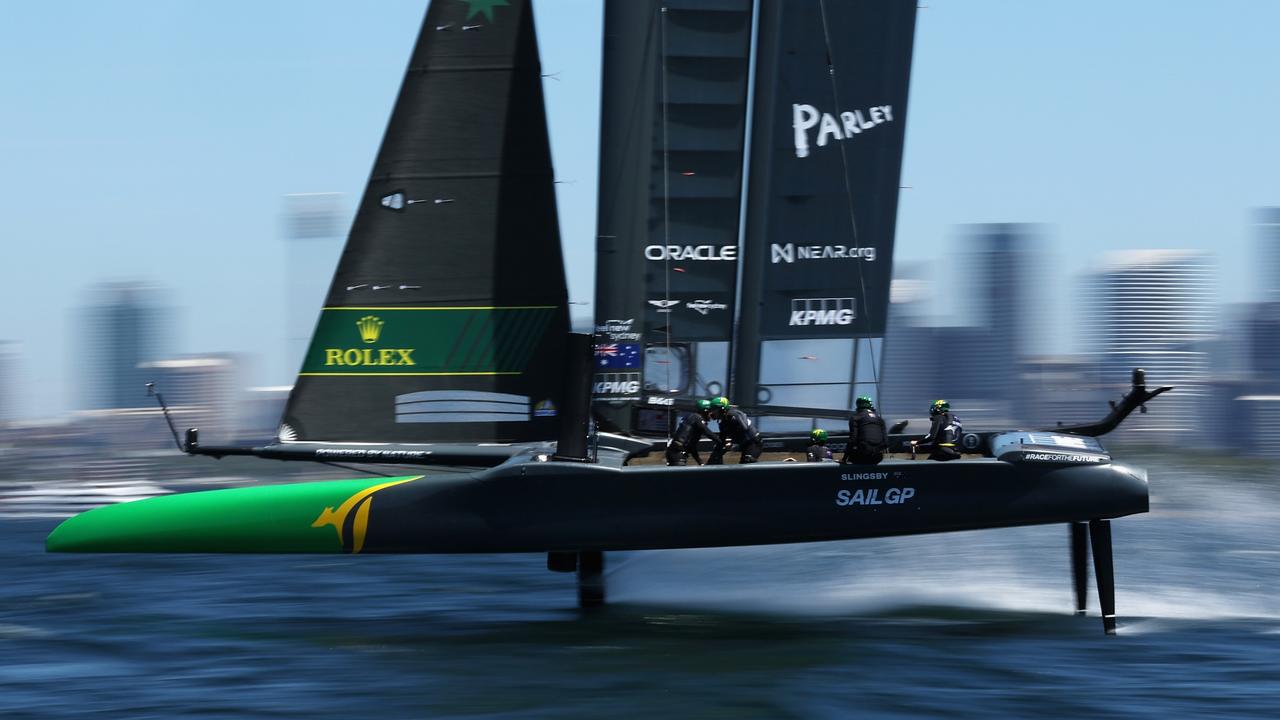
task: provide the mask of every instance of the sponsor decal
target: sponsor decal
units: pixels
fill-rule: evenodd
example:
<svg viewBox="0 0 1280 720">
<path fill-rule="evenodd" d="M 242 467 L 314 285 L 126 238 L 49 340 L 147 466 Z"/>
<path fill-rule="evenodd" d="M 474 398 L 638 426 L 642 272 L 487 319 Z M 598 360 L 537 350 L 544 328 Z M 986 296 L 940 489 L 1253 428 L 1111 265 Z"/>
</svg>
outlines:
<svg viewBox="0 0 1280 720">
<path fill-rule="evenodd" d="M 634 318 L 626 319 L 610 319 L 601 324 L 595 326 L 595 333 L 615 342 L 637 341 L 641 339 L 640 333 L 634 330 Z"/>
<path fill-rule="evenodd" d="M 915 489 L 911 487 L 891 487 L 884 490 L 882 496 L 879 488 L 858 489 L 854 490 L 842 489 L 837 492 L 835 504 L 842 507 L 858 505 L 863 506 L 890 505 L 904 504 L 916 495 Z"/>
<path fill-rule="evenodd" d="M 399 191 L 386 195 L 381 198 L 381 206 L 390 210 L 397 211 L 402 211 L 406 205 L 406 199 L 402 191 Z"/>
<path fill-rule="evenodd" d="M 383 196 L 380 201 L 382 207 L 393 211 L 400 212 L 410 205 L 427 202 L 425 199 L 408 199 L 402 190 L 397 190 L 390 194 Z M 438 205 L 453 202 L 453 199 L 437 199 L 433 202 Z M 348 292 L 352 289 L 348 287 Z"/>
<path fill-rule="evenodd" d="M 641 384 L 641 372 L 616 372 L 614 373 L 597 373 L 593 389 L 593 394 L 610 399 L 639 399 Z"/>
<path fill-rule="evenodd" d="M 325 366 L 412 366 L 416 364 L 412 357 L 414 349 L 408 348 L 325 348 Z M 376 316 L 362 316 L 355 324 L 361 341 L 366 344 L 377 343 L 381 335 L 385 322 Z"/>
<path fill-rule="evenodd" d="M 672 312 L 671 308 L 680 302 L 677 300 L 647 300 L 648 304 L 657 308 L 659 313 L 668 313 Z"/>
<path fill-rule="evenodd" d="M 726 310 L 729 305 L 722 303 L 715 303 L 710 300 L 697 300 L 686 303 L 685 307 L 699 313 L 704 316 L 708 315 L 712 311 Z"/>
<path fill-rule="evenodd" d="M 353 460 L 360 459 L 376 459 L 380 460 L 393 459 L 421 459 L 430 455 L 428 451 L 406 450 L 394 450 L 351 448 L 323 448 L 315 450 L 315 458 L 337 458 Z"/>
<path fill-rule="evenodd" d="M 379 318 L 375 316 L 364 316 L 356 323 L 362 340 L 366 343 L 376 343 L 380 335 L 384 322 Z"/>
<path fill-rule="evenodd" d="M 791 300 L 791 311 L 788 325 L 792 327 L 823 326 L 850 326 L 856 317 L 856 305 L 854 297 L 844 298 L 800 298 Z"/>
<path fill-rule="evenodd" d="M 801 158 L 809 156 L 810 150 L 809 131 L 816 129 L 816 145 L 823 148 L 832 140 L 843 141 L 873 129 L 877 126 L 894 120 L 892 105 L 878 105 L 839 113 L 838 117 L 808 104 L 793 104 L 793 119 L 794 141 L 796 157 Z"/>
<path fill-rule="evenodd" d="M 614 369 L 637 368 L 641 366 L 641 346 L 637 344 L 625 344 L 609 343 L 595 346 L 594 352 L 597 368 Z"/>
<path fill-rule="evenodd" d="M 379 349 L 375 355 L 373 349 L 340 349 L 326 348 L 325 366 L 385 366 L 416 365 L 411 356 L 413 349 L 389 348 Z"/>
<path fill-rule="evenodd" d="M 550 399 L 546 399 L 533 406 L 532 413 L 534 417 L 555 417 L 557 413 L 554 403 Z"/>
<path fill-rule="evenodd" d="M 411 376 L 522 375 L 539 347 L 547 340 L 543 334 L 556 315 L 556 306 L 486 307 L 379 306 L 375 307 L 324 307 L 300 374 L 304 376 Z M 498 322 L 505 331 L 497 336 L 478 330 Z"/>
<path fill-rule="evenodd" d="M 1105 462 L 1105 458 L 1093 456 L 1058 453 L 1025 452 L 1022 456 L 1023 460 L 1045 462 L 1078 463 L 1100 463 Z"/>
<path fill-rule="evenodd" d="M 890 472 L 862 472 L 860 473 L 845 473 L 840 476 L 841 481 L 850 481 L 885 480 L 889 478 Z M 900 473 L 895 473 L 895 475 L 900 475 Z"/>
<path fill-rule="evenodd" d="M 771 247 L 771 263 L 775 264 L 782 263 L 790 264 L 802 261 L 840 259 L 875 261 L 877 254 L 875 247 L 862 247 L 838 245 L 796 245 L 792 243 L 781 244 L 773 243 Z"/>
<path fill-rule="evenodd" d="M 363 548 L 365 542 L 373 496 L 378 491 L 416 479 L 416 477 L 387 482 L 364 489 L 350 496 L 336 508 L 325 507 L 310 527 L 315 528 L 333 526 L 344 549 L 354 554 L 359 553 Z M 349 526 L 347 519 L 355 513 Z"/>
<path fill-rule="evenodd" d="M 504 7 L 509 6 L 508 0 L 458 0 L 468 5 L 468 14 L 466 18 L 469 21 L 477 15 L 484 15 L 485 19 L 491 23 L 495 21 L 494 14 L 495 7 Z M 473 25 L 473 26 L 463 26 L 463 30 L 472 29 L 480 26 Z"/>
<path fill-rule="evenodd" d="M 671 397 L 650 396 L 646 399 L 648 404 L 664 406 L 674 406 L 675 403 L 675 399 Z"/>
<path fill-rule="evenodd" d="M 474 422 L 526 422 L 530 416 L 532 400 L 528 395 L 457 389 L 446 390 L 416 391 L 395 396 L 395 423 L 441 423 L 450 424 Z"/>
<path fill-rule="evenodd" d="M 651 261 L 664 261 L 668 260 L 683 261 L 733 261 L 737 259 L 737 245 L 649 245 L 644 248 L 644 257 Z"/>
</svg>

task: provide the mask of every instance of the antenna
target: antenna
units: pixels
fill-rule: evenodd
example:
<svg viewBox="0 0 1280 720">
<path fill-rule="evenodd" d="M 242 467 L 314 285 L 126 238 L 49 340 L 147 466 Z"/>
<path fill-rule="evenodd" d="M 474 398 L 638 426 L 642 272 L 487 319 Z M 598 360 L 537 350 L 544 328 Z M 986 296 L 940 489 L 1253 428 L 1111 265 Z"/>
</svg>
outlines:
<svg viewBox="0 0 1280 720">
<path fill-rule="evenodd" d="M 146 382 L 147 395 L 156 397 L 172 435 L 176 445 L 180 452 L 186 452 L 186 449 L 180 441 L 167 407 L 160 392 L 157 390 L 154 382 Z"/>
</svg>

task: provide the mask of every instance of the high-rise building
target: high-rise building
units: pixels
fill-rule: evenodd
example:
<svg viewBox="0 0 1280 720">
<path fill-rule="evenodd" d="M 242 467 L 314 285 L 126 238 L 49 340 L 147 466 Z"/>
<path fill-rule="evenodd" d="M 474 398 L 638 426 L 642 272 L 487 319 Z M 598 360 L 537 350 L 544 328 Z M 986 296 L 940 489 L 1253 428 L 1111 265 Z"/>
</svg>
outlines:
<svg viewBox="0 0 1280 720">
<path fill-rule="evenodd" d="M 1231 403 L 1230 422 L 1227 426 L 1237 430 L 1232 438 L 1239 445 L 1238 449 L 1242 454 L 1275 460 L 1280 459 L 1280 395 L 1240 395 Z"/>
<path fill-rule="evenodd" d="M 18 402 L 16 396 L 18 385 L 16 380 L 17 362 L 17 344 L 13 342 L 0 340 L 0 425 L 16 420 Z"/>
<path fill-rule="evenodd" d="M 88 307 L 82 310 L 79 347 L 73 362 L 73 371 L 83 379 L 84 391 L 81 406 L 90 409 L 146 407 L 149 403 L 144 386 L 148 379 L 140 366 L 165 356 L 167 352 L 165 323 L 167 313 L 161 304 L 161 290 L 135 281 L 99 284 L 91 290 Z"/>
<path fill-rule="evenodd" d="M 935 357 L 935 328 L 927 326 L 926 308 L 930 298 L 930 284 L 924 279 L 922 267 L 895 267 L 895 276 L 891 283 L 890 300 L 877 404 L 884 415 L 894 421 L 901 419 L 927 417 L 927 405 L 938 391 Z"/>
<path fill-rule="evenodd" d="M 1118 396 L 1109 398 L 1099 387 L 1096 367 L 1086 356 L 1035 356 L 1024 358 L 1020 365 L 1017 386 L 1020 394 L 1014 414 L 1030 428 L 1052 428 L 1058 425 L 1072 425 L 1093 422 L 1104 416 L 1108 410 L 1107 400 L 1119 400 Z"/>
<path fill-rule="evenodd" d="M 1280 301 L 1280 207 L 1264 207 L 1255 210 L 1255 228 L 1261 268 L 1261 300 L 1266 301 Z"/>
<path fill-rule="evenodd" d="M 199 428 L 201 443 L 224 444 L 231 440 L 236 424 L 234 416 L 238 391 L 238 364 L 234 355 L 218 354 L 206 356 L 189 356 L 143 363 L 142 368 L 147 376 L 162 393 L 167 405 L 172 409 L 185 411 L 193 425 Z"/>
<path fill-rule="evenodd" d="M 281 379 L 291 378 L 300 368 L 343 247 L 346 231 L 342 223 L 342 194 L 331 192 L 291 194 L 284 196 L 284 234 L 286 246 L 286 262 L 285 331 L 284 366 L 278 370 Z"/>
<path fill-rule="evenodd" d="M 971 385 L 963 390 L 964 396 L 988 400 L 988 405 L 1004 407 L 1003 415 L 1006 419 L 1015 401 L 1019 360 L 1027 351 L 1026 339 L 1029 299 L 1031 256 L 1036 230 L 1034 225 L 1015 223 L 998 223 L 968 226 L 968 245 L 975 249 L 970 275 L 977 284 L 973 291 L 974 312 L 966 317 L 969 323 L 977 324 L 984 332 L 980 334 L 966 333 L 965 355 L 957 359 L 967 370 Z"/>
<path fill-rule="evenodd" d="M 257 445 L 275 440 L 292 386 L 249 387 L 240 395 L 241 399 L 238 423 L 233 444 L 242 444 Z"/>
<path fill-rule="evenodd" d="M 979 284 L 976 295 L 981 301 L 979 323 L 990 330 L 991 355 L 1012 372 L 1018 357 L 1025 352 L 1025 322 L 1027 318 L 1029 270 L 1034 226 L 1017 223 L 995 223 L 969 226 L 968 230 L 971 242 L 976 246 L 973 274 Z"/>
<path fill-rule="evenodd" d="M 1248 313 L 1245 323 L 1244 339 L 1246 363 L 1245 370 L 1249 378 L 1256 383 L 1259 392 L 1280 392 L 1280 299 L 1266 302 L 1250 304 L 1247 309 Z"/>
<path fill-rule="evenodd" d="M 1013 421 L 1020 356 L 1024 353 L 1024 329 L 1029 260 L 1035 226 L 1005 223 L 967 226 L 964 231 L 964 244 L 973 250 L 962 278 L 952 272 L 939 283 L 943 312 L 949 321 L 960 325 L 934 326 L 925 323 L 923 306 L 925 284 L 918 272 L 908 269 L 894 280 L 885 348 L 882 410 L 894 417 L 920 418 L 934 399 L 948 399 L 970 428 L 996 427 Z"/>
<path fill-rule="evenodd" d="M 1213 330 L 1212 262 L 1207 254 L 1191 251 L 1153 250 L 1112 253 L 1105 266 L 1087 276 L 1081 317 L 1103 388 L 1117 394 L 1129 386 L 1132 368 L 1145 368 L 1148 386 L 1172 385 L 1177 389 L 1152 403 L 1149 414 L 1136 414 L 1117 431 L 1123 439 L 1162 445 L 1197 441 L 1196 422 L 1198 407 L 1206 393 L 1204 385 L 1209 377 L 1209 360 L 1205 344 Z"/>
</svg>

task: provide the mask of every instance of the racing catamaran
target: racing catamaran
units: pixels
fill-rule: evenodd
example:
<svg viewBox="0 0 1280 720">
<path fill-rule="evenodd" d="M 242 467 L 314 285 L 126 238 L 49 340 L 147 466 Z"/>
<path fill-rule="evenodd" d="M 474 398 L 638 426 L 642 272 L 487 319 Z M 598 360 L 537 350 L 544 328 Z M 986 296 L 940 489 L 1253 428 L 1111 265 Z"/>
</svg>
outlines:
<svg viewBox="0 0 1280 720">
<path fill-rule="evenodd" d="M 963 445 L 977 459 L 949 464 L 891 460 L 875 467 L 781 463 L 703 468 L 627 467 L 627 461 L 654 449 L 651 440 L 595 431 L 590 411 L 595 360 L 591 335 L 571 334 L 536 38 L 529 0 L 489 3 L 461 1 L 431 3 L 359 209 L 275 442 L 261 447 L 203 446 L 193 428 L 179 445 L 187 454 L 410 466 L 455 465 L 476 468 L 469 472 L 296 483 L 177 494 L 98 508 L 63 521 L 47 538 L 49 552 L 344 553 L 545 553 L 549 570 L 577 573 L 582 606 L 604 601 L 604 552 L 808 542 L 1056 523 L 1070 524 L 1076 609 L 1084 612 L 1088 547 L 1092 550 L 1105 631 L 1115 632 L 1110 520 L 1148 510 L 1146 472 L 1115 463 L 1096 438 L 1166 388 L 1148 391 L 1139 375 L 1126 399 L 1101 423 L 1054 430 L 967 434 Z M 848 141 L 841 121 L 819 113 L 813 143 Z M 794 128 L 774 121 L 755 131 L 783 134 L 788 152 L 797 152 Z M 762 13 L 780 21 L 781 2 L 762 0 Z M 779 82 L 765 104 L 777 111 L 786 85 Z M 856 126 L 886 116 L 883 111 L 852 114 Z M 715 297 L 679 298 L 689 306 L 717 305 Z M 762 208 L 761 238 L 776 230 Z M 901 11 L 915 0 L 881 4 Z M 610 13 L 637 3 L 610 3 Z"/>
</svg>

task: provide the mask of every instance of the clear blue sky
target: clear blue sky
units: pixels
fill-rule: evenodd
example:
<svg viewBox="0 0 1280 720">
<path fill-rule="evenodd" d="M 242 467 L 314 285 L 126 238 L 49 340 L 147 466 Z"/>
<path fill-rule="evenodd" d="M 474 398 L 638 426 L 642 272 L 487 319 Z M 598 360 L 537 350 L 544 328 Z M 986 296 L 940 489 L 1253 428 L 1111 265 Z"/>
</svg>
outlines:
<svg viewBox="0 0 1280 720">
<path fill-rule="evenodd" d="M 49 416 L 75 406 L 75 376 L 95 358 L 77 338 L 73 315 L 90 283 L 138 278 L 165 285 L 176 306 L 178 352 L 238 351 L 258 354 L 253 384 L 288 383 L 293 372 L 280 362 L 283 286 L 282 195 L 299 192 L 344 191 L 348 213 L 363 187 L 426 4 L 424 0 L 221 2 L 130 0 L 106 3 L 80 0 L 55 3 L 5 2 L 0 19 L 0 263 L 0 339 L 21 342 L 22 415 Z M 1249 208 L 1280 203 L 1280 96 L 1277 85 L 1280 1 L 1123 0 L 923 0 L 916 40 L 899 228 L 898 260 L 927 259 L 950 251 L 958 224 L 1009 221 L 1047 223 L 1050 241 L 1039 299 L 1054 310 L 1072 311 L 1073 276 L 1109 248 L 1201 248 L 1217 254 L 1223 301 L 1249 300 L 1256 285 Z M 545 83 L 558 177 L 560 210 L 574 301 L 591 301 L 602 0 L 534 0 L 546 72 L 559 74 Z"/>
</svg>

